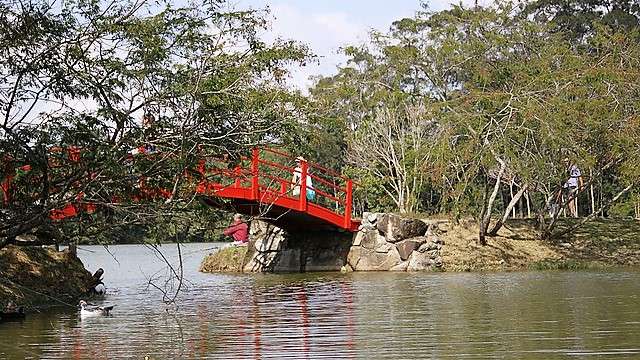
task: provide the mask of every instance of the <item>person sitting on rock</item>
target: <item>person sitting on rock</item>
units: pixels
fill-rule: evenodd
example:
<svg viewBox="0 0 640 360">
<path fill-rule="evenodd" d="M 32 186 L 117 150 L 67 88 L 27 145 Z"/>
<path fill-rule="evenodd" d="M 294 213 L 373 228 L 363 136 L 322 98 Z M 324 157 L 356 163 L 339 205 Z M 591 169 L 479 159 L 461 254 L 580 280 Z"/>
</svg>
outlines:
<svg viewBox="0 0 640 360">
<path fill-rule="evenodd" d="M 233 218 L 232 224 L 223 231 L 224 235 L 233 237 L 234 241 L 234 245 L 241 246 L 245 246 L 248 242 L 248 226 L 246 222 L 245 223 L 241 214 L 235 214 Z"/>
</svg>

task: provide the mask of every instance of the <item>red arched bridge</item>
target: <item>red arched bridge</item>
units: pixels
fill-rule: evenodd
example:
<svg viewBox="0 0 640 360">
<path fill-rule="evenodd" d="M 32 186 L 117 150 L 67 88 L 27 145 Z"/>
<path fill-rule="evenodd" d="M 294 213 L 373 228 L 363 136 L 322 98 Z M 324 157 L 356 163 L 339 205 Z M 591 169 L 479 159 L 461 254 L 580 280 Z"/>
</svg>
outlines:
<svg viewBox="0 0 640 360">
<path fill-rule="evenodd" d="M 217 206 L 220 199 L 229 199 L 233 208 L 237 211 L 252 216 L 258 216 L 287 229 L 304 229 L 313 230 L 329 227 L 355 231 L 361 222 L 352 217 L 353 185 L 352 180 L 318 164 L 301 159 L 281 151 L 269 148 L 256 149 L 252 150 L 252 156 L 234 161 L 223 160 L 213 164 L 201 161 L 197 171 L 204 176 L 195 189 L 204 202 L 212 206 Z M 227 167 L 220 167 L 220 163 L 226 163 Z"/>
<path fill-rule="evenodd" d="M 227 157 L 201 159 L 196 169 L 184 172 L 191 180 L 196 182 L 194 191 L 202 202 L 210 206 L 234 211 L 263 219 L 288 230 L 320 230 L 329 228 L 355 231 L 361 222 L 352 217 L 353 189 L 353 181 L 332 170 L 305 160 L 272 148 L 254 148 L 250 157 L 231 158 Z M 94 212 L 98 208 L 93 204 L 83 200 L 84 193 L 80 192 L 75 197 L 75 202 L 67 203 L 64 207 L 51 210 L 49 215 L 52 220 L 57 221 L 76 216 L 81 212 Z M 139 178 L 138 185 L 140 194 L 132 197 L 132 201 L 142 201 L 148 198 L 168 198 L 173 194 L 165 189 L 158 189 L 147 187 L 145 178 Z M 3 174 L 0 185 L 3 195 L 3 205 L 7 206 L 11 199 L 12 179 L 17 171 L 30 171 L 30 165 L 23 165 L 11 173 Z M 73 152 L 69 151 L 69 162 L 80 162 L 79 150 Z M 144 156 L 147 151 L 141 150 L 135 152 Z"/>
</svg>

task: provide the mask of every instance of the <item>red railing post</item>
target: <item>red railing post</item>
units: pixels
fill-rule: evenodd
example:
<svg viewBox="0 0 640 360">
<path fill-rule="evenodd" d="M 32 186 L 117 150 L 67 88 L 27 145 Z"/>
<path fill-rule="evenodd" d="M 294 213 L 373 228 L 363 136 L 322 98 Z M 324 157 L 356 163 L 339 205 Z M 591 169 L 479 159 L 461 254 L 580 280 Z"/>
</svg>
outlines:
<svg viewBox="0 0 640 360">
<path fill-rule="evenodd" d="M 346 229 L 350 229 L 351 225 L 352 201 L 353 197 L 352 196 L 353 185 L 351 179 L 347 179 L 346 182 L 346 194 L 345 207 L 344 222 L 344 226 Z"/>
<path fill-rule="evenodd" d="M 301 171 L 300 184 L 299 189 L 300 187 L 299 202 L 299 211 L 306 211 L 307 207 L 307 181 L 308 165 L 306 161 L 300 161 Z"/>
<path fill-rule="evenodd" d="M 287 192 L 287 184 L 284 180 L 280 180 L 280 195 L 285 195 Z"/>
<path fill-rule="evenodd" d="M 260 150 L 258 148 L 254 148 L 252 152 L 252 190 L 251 192 L 253 200 L 259 200 L 259 154 Z"/>
<path fill-rule="evenodd" d="M 235 179 L 234 182 L 234 187 L 236 188 L 240 188 L 241 186 L 241 182 L 242 170 L 240 166 L 241 165 L 238 165 L 234 167 L 233 172 L 232 172 Z"/>
<path fill-rule="evenodd" d="M 11 193 L 12 189 L 11 188 L 13 176 L 7 176 L 5 180 L 1 183 L 0 182 L 0 187 L 2 190 L 4 196 L 3 197 L 3 206 L 7 206 L 10 204 L 12 195 Z"/>
</svg>

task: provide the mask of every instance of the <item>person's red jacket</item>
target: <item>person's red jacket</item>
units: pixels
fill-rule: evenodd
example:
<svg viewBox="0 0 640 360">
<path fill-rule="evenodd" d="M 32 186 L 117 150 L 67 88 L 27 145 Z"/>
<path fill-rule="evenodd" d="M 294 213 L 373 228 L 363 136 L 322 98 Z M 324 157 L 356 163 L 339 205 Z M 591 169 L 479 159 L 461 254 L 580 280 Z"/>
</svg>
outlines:
<svg viewBox="0 0 640 360">
<path fill-rule="evenodd" d="M 223 234 L 227 236 L 232 236 L 235 241 L 246 242 L 248 241 L 248 225 L 244 222 L 240 221 L 231 225 L 226 229 L 224 230 Z"/>
</svg>

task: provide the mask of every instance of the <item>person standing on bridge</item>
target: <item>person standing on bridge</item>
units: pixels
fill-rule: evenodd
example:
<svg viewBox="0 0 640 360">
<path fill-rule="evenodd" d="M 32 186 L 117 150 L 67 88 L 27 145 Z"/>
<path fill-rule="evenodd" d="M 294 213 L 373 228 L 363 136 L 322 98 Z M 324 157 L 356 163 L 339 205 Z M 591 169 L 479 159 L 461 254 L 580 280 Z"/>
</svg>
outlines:
<svg viewBox="0 0 640 360">
<path fill-rule="evenodd" d="M 233 237 L 234 241 L 234 245 L 241 246 L 247 245 L 248 241 L 248 225 L 244 220 L 241 214 L 235 214 L 233 218 L 232 224 L 223 231 L 224 235 Z"/>
<path fill-rule="evenodd" d="M 301 156 L 295 158 L 296 166 L 294 170 L 293 177 L 291 183 L 292 191 L 292 195 L 296 196 L 300 195 L 301 190 L 300 190 L 302 174 L 302 162 L 306 163 L 306 159 Z M 307 166 L 306 185 L 306 195 L 308 200 L 313 201 L 315 198 L 315 192 L 312 181 L 311 177 L 309 174 L 309 169 Z"/>
</svg>

